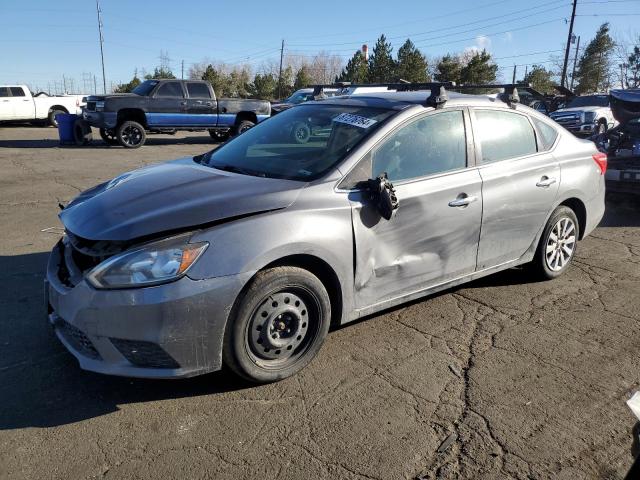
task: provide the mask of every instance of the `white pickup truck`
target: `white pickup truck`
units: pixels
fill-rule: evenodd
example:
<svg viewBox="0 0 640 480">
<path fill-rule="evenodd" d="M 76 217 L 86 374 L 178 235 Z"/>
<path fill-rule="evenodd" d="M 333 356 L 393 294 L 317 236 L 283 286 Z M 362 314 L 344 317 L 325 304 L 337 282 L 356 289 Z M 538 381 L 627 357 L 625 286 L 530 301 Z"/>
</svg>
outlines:
<svg viewBox="0 0 640 480">
<path fill-rule="evenodd" d="M 50 96 L 43 92 L 34 97 L 26 85 L 0 85 L 0 122 L 5 121 L 27 121 L 46 120 L 51 126 L 57 126 L 55 115 L 63 113 L 80 114 L 82 106 L 87 105 L 83 100 L 84 95 L 72 95 Z"/>
</svg>

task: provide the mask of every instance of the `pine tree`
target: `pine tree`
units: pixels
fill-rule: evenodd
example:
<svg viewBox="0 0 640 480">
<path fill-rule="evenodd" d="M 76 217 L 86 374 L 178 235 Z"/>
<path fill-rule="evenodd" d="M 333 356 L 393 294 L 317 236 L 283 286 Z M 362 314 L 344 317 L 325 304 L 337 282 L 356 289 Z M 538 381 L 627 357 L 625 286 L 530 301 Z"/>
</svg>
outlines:
<svg viewBox="0 0 640 480">
<path fill-rule="evenodd" d="M 226 96 L 230 94 L 230 82 L 228 77 L 223 71 L 219 71 L 214 68 L 210 63 L 206 68 L 203 74 L 201 79 L 206 81 L 210 83 L 213 87 L 214 91 L 218 97 Z"/>
<path fill-rule="evenodd" d="M 576 93 L 581 94 L 604 91 L 608 90 L 610 83 L 611 57 L 615 44 L 609 33 L 609 23 L 604 23 L 600 27 L 594 38 L 587 46 L 578 64 L 578 71 L 576 75 L 578 79 L 578 84 L 576 88 Z"/>
<path fill-rule="evenodd" d="M 341 74 L 337 79 L 338 81 L 356 83 L 366 83 L 368 78 L 368 63 L 363 53 L 359 49 L 348 62 Z"/>
<path fill-rule="evenodd" d="M 131 81 L 127 83 L 118 84 L 113 91 L 115 93 L 128 93 L 138 86 L 141 82 L 137 75 L 137 70 L 136 70 L 133 77 Z"/>
<path fill-rule="evenodd" d="M 275 98 L 277 86 L 277 80 L 274 75 L 268 73 L 264 74 L 256 74 L 253 82 L 250 86 L 249 92 L 252 97 L 263 99 L 271 100 Z"/>
<path fill-rule="evenodd" d="M 538 65 L 533 65 L 526 75 L 524 76 L 523 83 L 527 84 L 531 84 L 534 89 L 542 93 L 549 94 L 553 93 L 554 89 L 554 82 L 552 81 L 553 73 L 542 66 Z"/>
<path fill-rule="evenodd" d="M 451 54 L 447 54 L 438 62 L 434 76 L 434 79 L 439 82 L 446 82 L 450 81 L 459 84 L 460 82 L 463 65 L 459 57 Z"/>
<path fill-rule="evenodd" d="M 429 81 L 429 75 L 427 70 L 428 66 L 426 58 L 416 47 L 410 39 L 407 39 L 405 43 L 399 48 L 397 56 L 397 63 L 396 74 L 398 78 L 412 82 L 425 82 Z"/>
<path fill-rule="evenodd" d="M 308 86 L 313 82 L 308 66 L 305 64 L 300 67 L 301 68 L 297 71 L 294 83 L 294 91 Z"/>
<path fill-rule="evenodd" d="M 633 52 L 628 58 L 628 66 L 630 74 L 630 78 L 627 79 L 627 88 L 636 88 L 640 86 L 640 47 L 634 46 Z"/>
<path fill-rule="evenodd" d="M 149 74 L 145 75 L 145 79 L 175 79 L 175 76 L 169 67 L 161 66 L 159 67 L 155 67 L 153 74 Z"/>
<path fill-rule="evenodd" d="M 495 82 L 498 69 L 498 67 L 492 60 L 491 56 L 486 50 L 482 50 L 482 52 L 476 52 L 472 55 L 467 64 L 462 67 L 460 74 L 460 84 L 486 84 Z"/>
<path fill-rule="evenodd" d="M 373 49 L 373 53 L 369 60 L 369 64 L 368 81 L 372 83 L 382 83 L 394 81 L 396 77 L 395 70 L 396 65 L 392 57 L 392 46 L 386 39 L 385 35 L 383 33 L 377 41 Z"/>
</svg>

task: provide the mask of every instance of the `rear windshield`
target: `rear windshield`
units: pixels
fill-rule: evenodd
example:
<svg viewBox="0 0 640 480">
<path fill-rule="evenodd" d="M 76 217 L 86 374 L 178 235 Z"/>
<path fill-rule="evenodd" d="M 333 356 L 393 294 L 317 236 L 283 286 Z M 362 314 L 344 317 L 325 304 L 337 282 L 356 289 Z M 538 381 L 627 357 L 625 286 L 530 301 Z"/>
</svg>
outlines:
<svg viewBox="0 0 640 480">
<path fill-rule="evenodd" d="M 287 110 L 250 129 L 216 150 L 212 151 L 202 159 L 203 163 L 215 168 L 254 176 L 309 181 L 322 176 L 339 163 L 354 147 L 380 127 L 395 111 L 386 109 L 341 105 L 330 105 L 311 102 Z"/>
<path fill-rule="evenodd" d="M 134 90 L 133 88 L 132 93 L 143 96 L 147 96 L 159 82 L 160 81 L 154 80 L 148 80 L 138 85 Z"/>
<path fill-rule="evenodd" d="M 609 99 L 608 95 L 591 95 L 585 96 L 576 97 L 570 101 L 568 105 L 564 108 L 584 107 L 588 106 L 607 107 L 609 104 Z"/>
</svg>

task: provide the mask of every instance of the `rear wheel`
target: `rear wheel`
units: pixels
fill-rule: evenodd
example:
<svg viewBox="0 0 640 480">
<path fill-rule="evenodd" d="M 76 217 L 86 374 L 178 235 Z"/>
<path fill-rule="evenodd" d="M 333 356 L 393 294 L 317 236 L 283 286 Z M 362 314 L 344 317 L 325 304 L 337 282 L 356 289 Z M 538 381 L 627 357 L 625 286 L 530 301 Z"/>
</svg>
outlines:
<svg viewBox="0 0 640 480">
<path fill-rule="evenodd" d="M 303 122 L 297 122 L 292 129 L 292 136 L 294 141 L 299 144 L 303 144 L 307 143 L 310 139 L 311 135 L 311 128 L 307 123 Z"/>
<path fill-rule="evenodd" d="M 57 109 L 56 109 L 49 111 L 48 117 L 48 121 L 49 125 L 50 125 L 57 128 L 58 124 L 58 123 L 55 117 L 56 115 L 68 113 L 66 111 Z"/>
<path fill-rule="evenodd" d="M 537 276 L 543 279 L 552 279 L 558 277 L 566 271 L 575 254 L 579 235 L 579 223 L 575 214 L 571 209 L 565 206 L 560 206 L 554 211 L 546 225 L 535 255 L 532 265 Z"/>
<path fill-rule="evenodd" d="M 117 139 L 120 144 L 121 145 L 126 148 L 138 148 L 144 144 L 146 139 L 146 133 L 144 127 L 136 121 L 124 121 L 117 129 Z"/>
<path fill-rule="evenodd" d="M 249 120 L 242 120 L 236 124 L 234 131 L 235 131 L 235 135 L 239 135 L 248 130 L 254 126 L 255 126 L 255 123 Z"/>
<path fill-rule="evenodd" d="M 100 136 L 104 142 L 108 145 L 113 146 L 118 145 L 118 139 L 114 130 L 112 129 L 108 129 L 101 128 L 99 131 Z"/>
<path fill-rule="evenodd" d="M 277 267 L 258 273 L 247 289 L 236 302 L 225 331 L 223 353 L 224 363 L 242 378 L 257 383 L 268 383 L 288 377 L 301 370 L 314 358 L 327 334 L 330 322 L 331 308 L 328 293 L 320 280 L 308 271 L 295 267 Z"/>
<path fill-rule="evenodd" d="M 607 132 L 607 123 L 603 121 L 602 121 L 600 122 L 599 122 L 596 133 L 597 135 L 601 135 Z"/>
</svg>

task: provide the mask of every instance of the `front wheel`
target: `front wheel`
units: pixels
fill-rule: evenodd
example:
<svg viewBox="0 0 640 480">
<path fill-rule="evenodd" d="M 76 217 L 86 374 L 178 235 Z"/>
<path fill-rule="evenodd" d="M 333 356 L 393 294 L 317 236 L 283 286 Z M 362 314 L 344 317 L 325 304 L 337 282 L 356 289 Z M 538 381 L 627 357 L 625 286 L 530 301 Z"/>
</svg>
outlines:
<svg viewBox="0 0 640 480">
<path fill-rule="evenodd" d="M 104 142 L 108 145 L 113 146 L 118 145 L 118 139 L 114 130 L 110 129 L 99 128 L 99 132 L 100 136 Z"/>
<path fill-rule="evenodd" d="M 62 110 L 56 109 L 54 110 L 50 111 L 48 115 L 48 121 L 49 125 L 57 128 L 58 127 L 58 123 L 56 119 L 56 115 L 68 113 Z"/>
<path fill-rule="evenodd" d="M 144 144 L 146 139 L 146 133 L 144 127 L 136 121 L 124 121 L 117 129 L 117 140 L 123 147 L 133 149 L 138 148 Z"/>
<path fill-rule="evenodd" d="M 532 266 L 537 276 L 543 279 L 552 279 L 558 277 L 566 271 L 575 254 L 579 235 L 579 224 L 576 216 L 572 209 L 565 206 L 560 206 L 554 211 L 546 225 L 533 261 Z"/>
<path fill-rule="evenodd" d="M 267 383 L 283 379 L 296 373 L 306 366 L 317 354 L 329 329 L 331 314 L 330 298 L 322 282 L 308 271 L 295 267 L 276 267 L 258 273 L 247 289 L 237 300 L 225 330 L 223 353 L 224 364 L 246 380 L 256 383 Z"/>
<path fill-rule="evenodd" d="M 241 120 L 235 127 L 235 135 L 240 135 L 254 126 L 255 126 L 255 123 L 249 120 Z"/>
<path fill-rule="evenodd" d="M 607 132 L 607 128 L 608 126 L 606 122 L 602 121 L 600 122 L 599 122 L 596 133 L 598 135 L 602 135 Z"/>
</svg>

